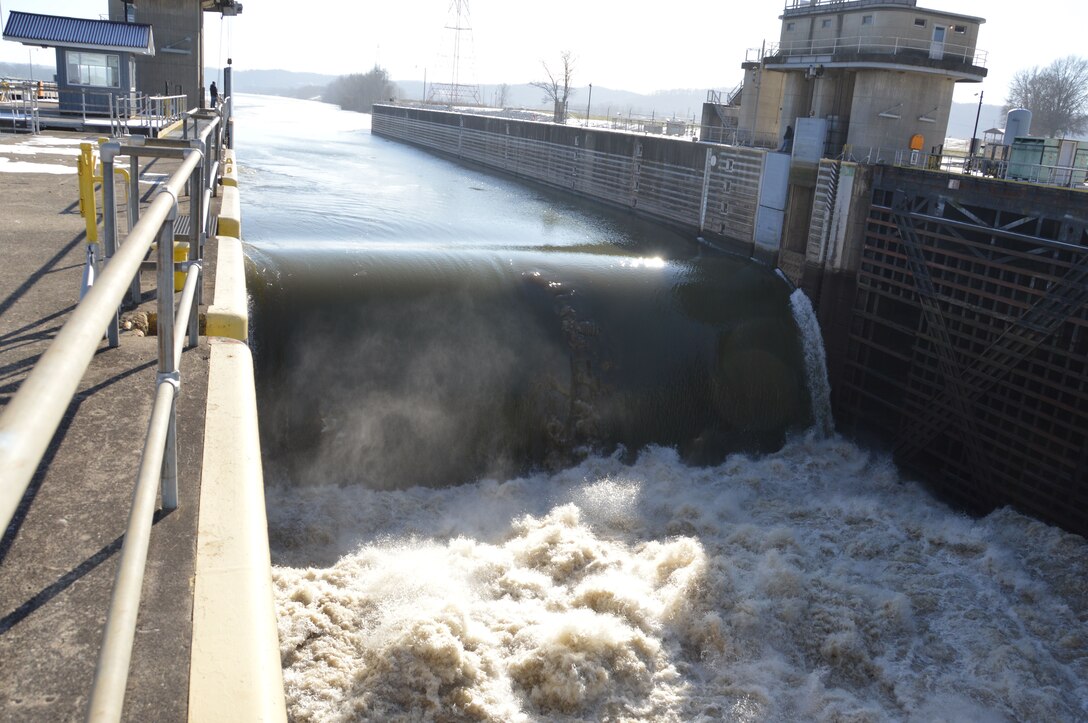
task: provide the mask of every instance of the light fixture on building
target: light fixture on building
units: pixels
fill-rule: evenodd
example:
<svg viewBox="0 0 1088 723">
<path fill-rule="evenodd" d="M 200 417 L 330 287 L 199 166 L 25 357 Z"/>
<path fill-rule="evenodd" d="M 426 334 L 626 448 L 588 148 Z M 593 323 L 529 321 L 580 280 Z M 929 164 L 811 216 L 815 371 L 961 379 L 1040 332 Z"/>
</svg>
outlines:
<svg viewBox="0 0 1088 723">
<path fill-rule="evenodd" d="M 899 103 L 877 114 L 879 117 L 893 119 L 897 120 L 901 118 L 901 114 L 898 112 L 902 107 L 903 103 Z"/>
<path fill-rule="evenodd" d="M 186 36 L 185 38 L 166 45 L 158 50 L 159 52 L 186 55 L 192 55 L 192 40 L 191 36 Z"/>
<path fill-rule="evenodd" d="M 935 117 L 931 117 L 930 113 L 931 114 L 935 113 L 939 108 L 939 106 L 934 106 L 934 108 L 919 116 L 917 120 L 921 122 L 936 123 L 937 121 Z"/>
</svg>

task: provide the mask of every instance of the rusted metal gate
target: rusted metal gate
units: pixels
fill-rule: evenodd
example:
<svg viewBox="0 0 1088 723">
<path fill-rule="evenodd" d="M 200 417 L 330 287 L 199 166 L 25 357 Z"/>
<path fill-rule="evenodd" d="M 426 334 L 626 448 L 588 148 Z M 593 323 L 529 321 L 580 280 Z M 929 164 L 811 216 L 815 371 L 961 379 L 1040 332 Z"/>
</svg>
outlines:
<svg viewBox="0 0 1088 723">
<path fill-rule="evenodd" d="M 1010 204 L 1008 198 L 950 192 L 899 181 L 874 187 L 852 318 L 845 373 L 839 383 L 837 402 L 854 428 L 877 427 L 894 443 L 896 460 L 920 472 L 950 499 L 980 512 L 1008 503 L 1082 534 L 1088 532 L 1088 301 L 1088 236 L 1083 218 L 1036 210 L 1029 201 Z"/>
</svg>

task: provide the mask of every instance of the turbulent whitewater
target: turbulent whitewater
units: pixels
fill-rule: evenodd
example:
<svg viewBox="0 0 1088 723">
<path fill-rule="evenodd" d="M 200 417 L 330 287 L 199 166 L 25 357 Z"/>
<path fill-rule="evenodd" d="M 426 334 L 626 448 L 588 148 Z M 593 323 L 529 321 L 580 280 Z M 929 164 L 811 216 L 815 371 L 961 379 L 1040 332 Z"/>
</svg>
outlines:
<svg viewBox="0 0 1088 723">
<path fill-rule="evenodd" d="M 594 458 L 559 474 L 449 488 L 375 492 L 357 486 L 269 489 L 281 645 L 290 711 L 294 720 L 616 720 L 677 721 L 908 720 L 929 721 L 1078 720 L 1088 717 L 1088 543 L 1006 509 L 976 521 L 953 513 L 898 475 L 888 460 L 837 438 L 794 438 L 781 452 L 759 458 L 737 456 L 714 468 L 687 468 L 671 449 L 650 448 L 630 467 L 612 458 Z"/>
</svg>

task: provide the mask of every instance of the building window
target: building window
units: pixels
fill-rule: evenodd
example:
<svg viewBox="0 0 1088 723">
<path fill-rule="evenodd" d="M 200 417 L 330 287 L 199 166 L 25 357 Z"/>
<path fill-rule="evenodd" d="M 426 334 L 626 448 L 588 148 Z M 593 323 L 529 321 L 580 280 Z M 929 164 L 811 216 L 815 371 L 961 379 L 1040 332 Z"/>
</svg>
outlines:
<svg viewBox="0 0 1088 723">
<path fill-rule="evenodd" d="M 824 28 L 828 28 L 832 27 L 832 20 L 830 19 L 823 19 L 821 22 L 821 27 Z"/>
<path fill-rule="evenodd" d="M 794 31 L 795 27 L 795 23 L 793 22 L 788 22 L 786 25 L 786 32 L 790 32 Z"/>
<path fill-rule="evenodd" d="M 927 26 L 927 19 L 923 18 L 914 18 L 914 25 L 917 27 L 921 27 L 923 28 Z"/>
<path fill-rule="evenodd" d="M 966 32 L 966 26 L 962 25 L 955 25 L 954 28 L 954 32 L 958 34 L 965 34 Z"/>
<path fill-rule="evenodd" d="M 873 25 L 873 15 L 869 15 L 864 15 L 862 18 L 862 25 Z"/>
<path fill-rule="evenodd" d="M 69 85 L 112 88 L 120 88 L 119 56 L 115 54 L 96 53 L 77 51 L 66 51 L 68 83 Z"/>
</svg>

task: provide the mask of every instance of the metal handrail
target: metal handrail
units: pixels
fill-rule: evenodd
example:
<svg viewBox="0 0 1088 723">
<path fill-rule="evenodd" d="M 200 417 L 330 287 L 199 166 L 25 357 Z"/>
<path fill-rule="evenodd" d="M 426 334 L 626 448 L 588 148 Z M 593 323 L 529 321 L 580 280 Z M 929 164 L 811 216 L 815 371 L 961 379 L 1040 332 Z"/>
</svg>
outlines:
<svg viewBox="0 0 1088 723">
<path fill-rule="evenodd" d="M 198 303 L 202 266 L 199 259 L 205 236 L 208 156 L 218 157 L 224 129 L 223 116 L 215 112 L 194 139 L 144 146 L 144 140 L 110 141 L 101 147 L 103 170 L 110 179 L 117 156 L 130 154 L 134 168 L 138 155 L 170 156 L 182 162 L 131 228 L 125 240 L 0 415 L 0 469 L 5 469 L 6 481 L 0 488 L 0 529 L 7 528 L 107 329 L 113 325 L 118 307 L 131 286 L 153 241 L 158 241 L 158 373 L 155 397 L 122 549 L 88 711 L 88 720 L 120 720 L 123 704 L 156 499 L 156 480 L 161 487 L 163 509 L 177 508 L 176 399 L 180 385 L 179 365 L 188 327 L 190 344 L 197 343 L 197 318 L 192 309 Z M 177 199 L 188 190 L 194 219 L 185 282 L 177 310 L 174 306 L 173 222 L 178 212 Z M 104 213 L 107 235 L 116 231 L 116 208 L 107 203 Z"/>
<path fill-rule="evenodd" d="M 0 490 L 0 527 L 7 527 L 94 354 L 103 335 L 159 229 L 173 208 L 172 196 L 180 195 L 188 178 L 201 159 L 199 152 L 193 152 L 184 160 L 181 167 L 166 184 L 167 193 L 159 193 L 143 213 L 141 219 L 76 309 L 0 415 L 0 468 L 5 471 L 7 482 Z"/>
<path fill-rule="evenodd" d="M 885 5 L 895 5 L 911 7 L 916 7 L 917 0 L 787 0 L 784 10 L 785 14 L 798 14 L 790 11 L 807 11 L 824 6 L 833 5 L 838 9 Z"/>
<path fill-rule="evenodd" d="M 866 53 L 895 56 L 905 53 L 929 53 L 935 44 L 941 46 L 942 59 L 957 59 L 976 67 L 985 67 L 989 51 L 979 50 L 973 46 L 950 43 L 936 43 L 931 40 L 897 36 L 860 35 L 849 37 L 816 38 L 767 44 L 762 53 L 766 61 L 772 62 L 781 58 Z"/>
<path fill-rule="evenodd" d="M 1019 163 L 1012 163 L 1007 160 L 994 160 L 979 156 L 973 156 L 965 151 L 952 151 L 928 152 L 899 148 L 872 147 L 868 148 L 856 148 L 848 145 L 835 157 L 839 160 L 866 165 L 884 165 L 905 166 L 957 174 L 984 175 L 1024 183 L 1082 189 L 1088 184 L 1088 169 L 1082 167 Z"/>
</svg>

